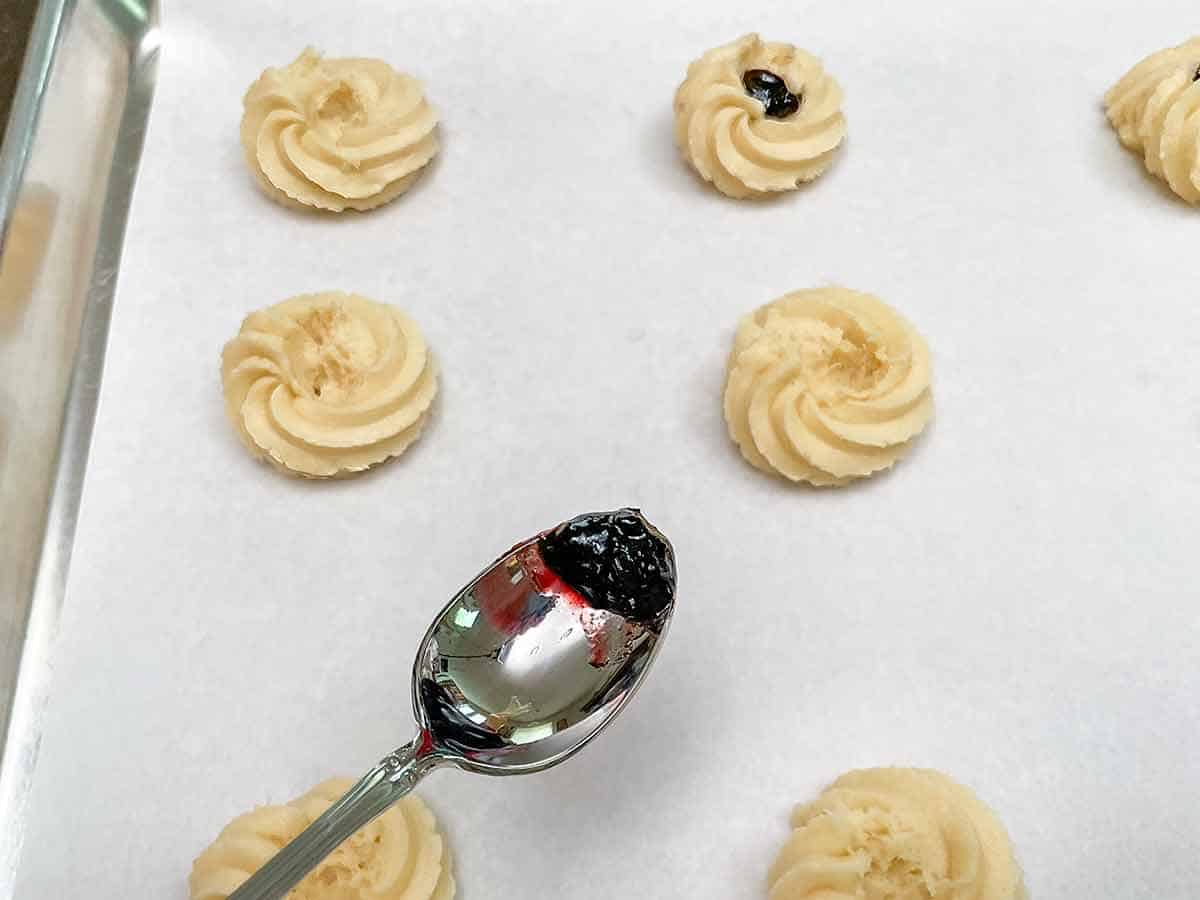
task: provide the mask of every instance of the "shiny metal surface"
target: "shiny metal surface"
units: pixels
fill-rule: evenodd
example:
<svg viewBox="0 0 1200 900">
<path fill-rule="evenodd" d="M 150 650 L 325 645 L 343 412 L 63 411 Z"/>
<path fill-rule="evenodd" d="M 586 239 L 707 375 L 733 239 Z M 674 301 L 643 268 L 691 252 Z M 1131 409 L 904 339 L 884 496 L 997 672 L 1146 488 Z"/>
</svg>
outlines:
<svg viewBox="0 0 1200 900">
<path fill-rule="evenodd" d="M 121 246 L 152 93 L 158 48 L 157 5 L 153 0 L 43 0 L 33 27 L 0 158 L 0 210 L 6 234 L 0 257 L 0 538 L 0 899 L 13 896 L 16 866 L 25 830 L 27 797 L 35 769 L 51 667 L 51 650 L 62 602 L 96 405 Z"/>
<path fill-rule="evenodd" d="M 4 141 L 0 149 L 0 253 L 2 253 L 8 231 L 19 197 L 23 177 L 32 151 L 38 123 L 44 104 L 50 74 L 58 48 L 64 20 L 70 5 L 68 0 L 42 0 L 36 7 L 36 14 L 6 14 L 4 21 L 4 58 L 22 59 L 19 77 L 4 105 L 8 116 L 3 129 Z M 28 19 L 28 33 L 18 28 L 18 19 L 23 26 Z M 12 69 L 11 62 L 5 68 Z"/>
<path fill-rule="evenodd" d="M 550 585 L 538 585 L 537 571 L 542 567 L 535 538 L 516 547 L 458 594 L 430 629 L 414 668 L 414 703 L 421 724 L 462 768 L 490 774 L 514 774 L 541 770 L 560 761 L 595 736 L 629 698 L 657 649 L 662 635 L 610 613 L 578 608 Z"/>
<path fill-rule="evenodd" d="M 538 772 L 563 761 L 594 739 L 634 695 L 659 649 L 673 613 L 674 595 L 656 626 L 631 623 L 617 614 L 581 606 L 569 587 L 546 573 L 536 537 L 513 548 L 466 586 L 444 608 L 427 633 L 415 660 L 413 675 L 413 704 L 420 735 L 382 760 L 341 799 L 232 894 L 229 900 L 277 900 L 344 840 L 411 790 L 425 774 L 446 765 L 493 776 Z"/>
</svg>

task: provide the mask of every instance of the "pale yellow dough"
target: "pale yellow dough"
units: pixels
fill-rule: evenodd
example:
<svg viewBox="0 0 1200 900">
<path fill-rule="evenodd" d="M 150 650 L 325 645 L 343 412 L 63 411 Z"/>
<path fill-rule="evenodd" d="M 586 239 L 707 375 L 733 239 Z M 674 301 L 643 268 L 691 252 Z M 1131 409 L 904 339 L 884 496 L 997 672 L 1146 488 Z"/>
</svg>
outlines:
<svg viewBox="0 0 1200 900">
<path fill-rule="evenodd" d="M 733 198 L 751 198 L 794 189 L 824 173 L 846 132 L 841 89 L 815 56 L 786 43 L 763 42 L 756 34 L 749 34 L 733 42 L 710 50 L 689 65 L 687 76 L 677 90 L 674 101 L 676 141 L 684 157 L 705 181 L 711 182 L 721 192 Z M 789 90 L 802 98 L 798 111 L 783 119 L 767 118 L 763 104 L 747 94 L 741 81 L 746 70 L 765 69 L 784 79 Z"/>
<path fill-rule="evenodd" d="M 847 772 L 812 803 L 799 806 L 792 816 L 792 834 L 769 871 L 769 900 L 1024 900 L 1027 896 L 1009 837 L 994 813 L 969 789 L 937 771 L 925 769 L 879 768 Z"/>
<path fill-rule="evenodd" d="M 396 308 L 351 294 L 333 292 L 298 296 L 249 315 L 222 353 L 221 374 L 228 416 L 251 452 L 291 474 L 313 477 L 332 477 L 356 473 L 401 453 L 421 434 L 437 389 L 436 369 L 417 325 Z"/>
<path fill-rule="evenodd" d="M 419 798 L 410 794 L 342 844 L 287 895 L 288 900 L 451 900 L 456 890 L 449 853 L 432 814 Z M 353 785 L 349 779 L 330 779 L 287 805 L 261 807 L 235 818 L 195 861 L 189 880 L 190 900 L 224 900 Z"/>
<path fill-rule="evenodd" d="M 1148 171 L 1166 182 L 1177 195 L 1192 204 L 1200 204 L 1200 37 L 1195 37 L 1180 45 L 1154 53 L 1135 65 L 1104 97 L 1107 115 L 1125 147 L 1141 154 Z"/>
<path fill-rule="evenodd" d="M 724 414 L 730 434 L 749 463 L 763 471 L 818 486 L 841 485 L 894 465 L 933 416 L 930 355 L 924 340 L 900 315 L 874 296 L 838 287 L 794 291 L 760 308 L 740 321 L 728 362 L 724 398 Z"/>
<path fill-rule="evenodd" d="M 417 79 L 398 72 L 382 61 L 362 58 L 326 59 L 309 47 L 288 67 L 267 69 L 246 93 L 240 135 L 248 164 L 266 193 L 282 203 L 338 212 L 348 209 L 367 210 L 388 202 L 408 190 L 439 149 L 436 134 L 437 117 Z"/>
</svg>

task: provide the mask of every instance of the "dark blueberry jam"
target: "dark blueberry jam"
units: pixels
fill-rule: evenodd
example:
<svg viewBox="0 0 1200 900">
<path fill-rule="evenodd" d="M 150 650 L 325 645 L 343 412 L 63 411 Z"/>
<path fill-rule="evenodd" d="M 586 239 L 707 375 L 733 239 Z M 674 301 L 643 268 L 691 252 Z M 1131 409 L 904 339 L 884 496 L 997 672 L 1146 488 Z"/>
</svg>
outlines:
<svg viewBox="0 0 1200 900">
<path fill-rule="evenodd" d="M 664 619 L 674 599 L 676 574 L 672 550 L 663 536 L 646 521 L 637 509 L 625 508 L 618 511 L 584 514 L 566 522 L 539 538 L 539 552 L 546 565 L 596 609 L 612 611 L 633 623 L 652 625 Z"/>
<path fill-rule="evenodd" d="M 797 112 L 802 102 L 802 96 L 790 92 L 784 79 L 774 73 L 764 69 L 753 69 L 745 72 L 742 81 L 746 93 L 763 105 L 766 116 L 779 119 L 787 118 Z"/>
</svg>

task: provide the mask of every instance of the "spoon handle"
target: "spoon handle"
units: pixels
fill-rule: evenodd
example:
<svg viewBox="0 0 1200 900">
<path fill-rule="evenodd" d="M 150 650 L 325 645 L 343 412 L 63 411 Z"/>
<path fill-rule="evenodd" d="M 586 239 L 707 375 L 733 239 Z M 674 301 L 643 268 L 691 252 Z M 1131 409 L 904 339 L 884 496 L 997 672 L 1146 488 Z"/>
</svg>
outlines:
<svg viewBox="0 0 1200 900">
<path fill-rule="evenodd" d="M 368 772 L 345 794 L 231 894 L 227 900 L 279 900 L 307 874 L 343 842 L 413 789 L 419 780 L 439 765 L 440 757 L 423 751 L 415 740 L 390 754 Z"/>
</svg>

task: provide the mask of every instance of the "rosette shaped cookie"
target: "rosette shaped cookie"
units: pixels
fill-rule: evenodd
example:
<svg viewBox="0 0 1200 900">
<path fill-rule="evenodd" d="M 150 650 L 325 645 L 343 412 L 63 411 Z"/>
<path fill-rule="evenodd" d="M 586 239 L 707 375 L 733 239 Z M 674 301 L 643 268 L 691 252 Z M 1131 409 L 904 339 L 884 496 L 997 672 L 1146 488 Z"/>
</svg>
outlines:
<svg viewBox="0 0 1200 900">
<path fill-rule="evenodd" d="M 930 356 L 924 341 L 904 319 L 874 296 L 837 287 L 790 292 L 741 320 L 728 362 L 723 409 L 730 434 L 748 462 L 763 471 L 819 486 L 840 485 L 894 465 L 933 416 Z"/>
<path fill-rule="evenodd" d="M 245 94 L 240 140 L 255 177 L 270 196 L 286 204 L 339 212 L 346 209 L 369 210 L 404 194 L 438 151 L 436 114 L 426 100 L 420 82 L 376 59 L 325 59 L 309 47 L 288 67 L 267 69 Z"/>
<path fill-rule="evenodd" d="M 796 188 L 825 172 L 846 131 L 841 88 L 814 56 L 789 44 L 764 42 L 754 33 L 707 52 L 689 66 L 687 77 L 678 88 L 674 99 L 676 141 L 682 153 L 703 179 L 731 198 L 759 197 Z"/>
<path fill-rule="evenodd" d="M 1135 65 L 1105 96 L 1106 112 L 1122 143 L 1128 148 L 1142 154 L 1147 171 L 1167 182 L 1174 192 L 1189 203 L 1200 204 L 1200 36 L 1178 46 L 1156 52 Z"/>
<path fill-rule="evenodd" d="M 1027 895 L 1008 835 L 992 811 L 968 789 L 935 770 L 884 768 L 850 772 L 840 778 L 813 803 L 798 807 L 792 818 L 793 832 L 769 871 L 769 900 L 1023 900 Z"/>
<path fill-rule="evenodd" d="M 455 887 L 449 854 L 432 813 L 418 797 L 410 794 L 344 842 L 288 894 L 289 900 L 451 900 Z M 215 842 L 196 859 L 189 880 L 190 900 L 224 900 L 352 786 L 350 779 L 330 779 L 287 805 L 261 807 L 238 817 L 223 829 Z"/>
<path fill-rule="evenodd" d="M 291 474 L 313 477 L 331 477 L 359 472 L 403 452 L 421 433 L 437 388 L 435 365 L 417 326 L 396 308 L 355 295 L 336 292 L 297 296 L 246 317 L 237 336 L 224 347 L 221 370 L 227 413 L 248 449 Z"/>
</svg>

